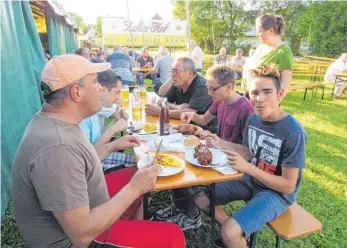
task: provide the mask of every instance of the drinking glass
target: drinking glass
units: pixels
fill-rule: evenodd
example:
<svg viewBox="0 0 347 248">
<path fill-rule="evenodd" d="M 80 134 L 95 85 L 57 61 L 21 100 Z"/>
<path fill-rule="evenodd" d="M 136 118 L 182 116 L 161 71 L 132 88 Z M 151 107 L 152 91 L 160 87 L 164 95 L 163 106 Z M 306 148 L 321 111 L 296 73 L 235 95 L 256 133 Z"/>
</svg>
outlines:
<svg viewBox="0 0 347 248">
<path fill-rule="evenodd" d="M 129 100 L 129 86 L 127 85 L 123 85 L 122 88 L 122 97 L 124 102 L 128 102 Z"/>
<path fill-rule="evenodd" d="M 132 116 L 134 121 L 140 121 L 142 120 L 142 116 L 141 97 L 137 96 L 133 96 L 132 99 Z"/>
</svg>

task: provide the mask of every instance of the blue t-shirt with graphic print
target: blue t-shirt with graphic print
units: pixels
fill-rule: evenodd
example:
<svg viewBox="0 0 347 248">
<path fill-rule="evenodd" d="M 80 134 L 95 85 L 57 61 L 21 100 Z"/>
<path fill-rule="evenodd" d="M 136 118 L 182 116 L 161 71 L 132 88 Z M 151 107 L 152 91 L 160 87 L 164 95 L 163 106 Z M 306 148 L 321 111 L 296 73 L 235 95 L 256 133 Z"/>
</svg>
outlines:
<svg viewBox="0 0 347 248">
<path fill-rule="evenodd" d="M 268 122 L 261 120 L 255 113 L 249 117 L 248 123 L 245 129 L 246 130 L 243 141 L 243 144 L 248 147 L 252 155 L 251 163 L 254 165 L 270 174 L 280 176 L 282 175 L 282 167 L 287 168 L 300 168 L 295 189 L 292 193 L 288 194 L 277 192 L 280 195 L 288 202 L 292 204 L 296 199 L 296 195 L 301 182 L 302 174 L 302 170 L 305 166 L 305 146 L 307 138 L 305 131 L 301 125 L 293 116 L 289 114 L 282 120 L 275 122 Z M 266 190 L 271 190 L 261 182 L 254 178 L 252 178 L 253 182 L 259 189 Z"/>
</svg>

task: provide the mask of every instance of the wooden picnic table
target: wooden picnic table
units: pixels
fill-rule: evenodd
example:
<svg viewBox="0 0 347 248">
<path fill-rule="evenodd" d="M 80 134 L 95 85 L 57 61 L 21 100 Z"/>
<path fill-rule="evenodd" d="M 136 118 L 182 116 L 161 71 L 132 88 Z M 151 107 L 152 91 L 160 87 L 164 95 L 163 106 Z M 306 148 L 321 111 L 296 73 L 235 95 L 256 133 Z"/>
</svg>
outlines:
<svg viewBox="0 0 347 248">
<path fill-rule="evenodd" d="M 214 243 L 215 201 L 215 183 L 231 180 L 240 179 L 243 175 L 243 173 L 239 173 L 228 175 L 224 175 L 216 171 L 211 168 L 204 168 L 195 166 L 191 164 L 185 160 L 185 153 L 181 152 L 164 152 L 167 154 L 171 154 L 179 157 L 185 161 L 185 166 L 184 170 L 177 174 L 172 176 L 162 177 L 158 177 L 155 188 L 154 187 L 153 192 L 161 191 L 194 186 L 205 185 L 211 185 L 210 191 L 211 197 L 210 196 L 211 204 L 211 247 L 214 247 Z M 159 117 L 152 116 L 148 116 L 143 113 L 142 121 L 148 123 L 159 124 Z M 134 150 L 137 162 L 146 155 L 140 147 L 135 147 Z M 147 219 L 148 217 L 148 201 L 149 193 L 144 195 L 144 218 Z M 124 103 L 122 107 L 129 108 L 129 113 L 130 119 L 132 115 L 130 114 L 131 108 L 131 100 L 129 100 L 128 103 Z M 175 125 L 179 124 L 182 122 L 179 120 L 170 119 L 170 124 Z M 152 96 L 157 95 L 153 92 L 147 92 L 148 96 Z M 154 154 L 155 150 L 147 152 L 150 154 Z"/>
<path fill-rule="evenodd" d="M 132 71 L 137 73 L 140 72 L 146 73 L 149 72 L 153 72 L 154 70 L 154 68 L 152 67 L 142 67 L 140 68 L 133 68 Z"/>
<path fill-rule="evenodd" d="M 347 82 L 347 73 L 338 73 L 340 74 L 335 74 L 335 80 L 331 96 L 331 101 L 333 97 L 333 96 L 337 81 L 339 80 L 339 82 Z"/>
</svg>

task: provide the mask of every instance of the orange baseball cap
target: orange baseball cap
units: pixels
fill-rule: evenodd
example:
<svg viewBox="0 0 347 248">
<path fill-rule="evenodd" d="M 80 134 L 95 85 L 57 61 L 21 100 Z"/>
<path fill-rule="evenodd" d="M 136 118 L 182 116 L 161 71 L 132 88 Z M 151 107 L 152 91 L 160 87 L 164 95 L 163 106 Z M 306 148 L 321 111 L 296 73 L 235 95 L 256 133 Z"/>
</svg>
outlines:
<svg viewBox="0 0 347 248">
<path fill-rule="evenodd" d="M 85 58 L 79 55 L 73 54 L 66 54 L 64 55 L 55 56 L 44 66 L 41 76 L 41 81 L 46 84 L 49 88 L 49 94 L 64 87 L 74 83 L 82 78 L 88 74 L 90 74 L 105 71 L 111 68 L 111 63 L 96 63 L 94 64 Z"/>
</svg>

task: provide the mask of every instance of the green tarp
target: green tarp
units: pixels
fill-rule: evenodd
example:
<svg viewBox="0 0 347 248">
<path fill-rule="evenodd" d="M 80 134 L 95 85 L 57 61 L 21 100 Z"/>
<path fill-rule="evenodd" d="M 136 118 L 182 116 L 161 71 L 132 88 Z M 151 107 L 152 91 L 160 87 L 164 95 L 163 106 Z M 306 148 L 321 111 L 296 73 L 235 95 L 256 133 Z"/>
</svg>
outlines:
<svg viewBox="0 0 347 248">
<path fill-rule="evenodd" d="M 40 110 L 41 106 L 39 84 L 41 71 L 44 66 L 45 62 L 42 46 L 35 25 L 30 6 L 28 1 L 0 1 L 1 13 L 1 97 L 1 217 L 3 217 L 10 197 L 12 163 L 18 146 L 27 125 L 34 113 Z"/>
<path fill-rule="evenodd" d="M 64 18 L 59 16 L 55 15 L 53 10 L 47 8 L 45 11 L 46 18 L 46 22 L 48 33 L 49 50 L 51 56 L 68 53 L 74 53 L 77 49 L 76 35 L 74 32 L 73 27 L 67 24 Z"/>
</svg>

